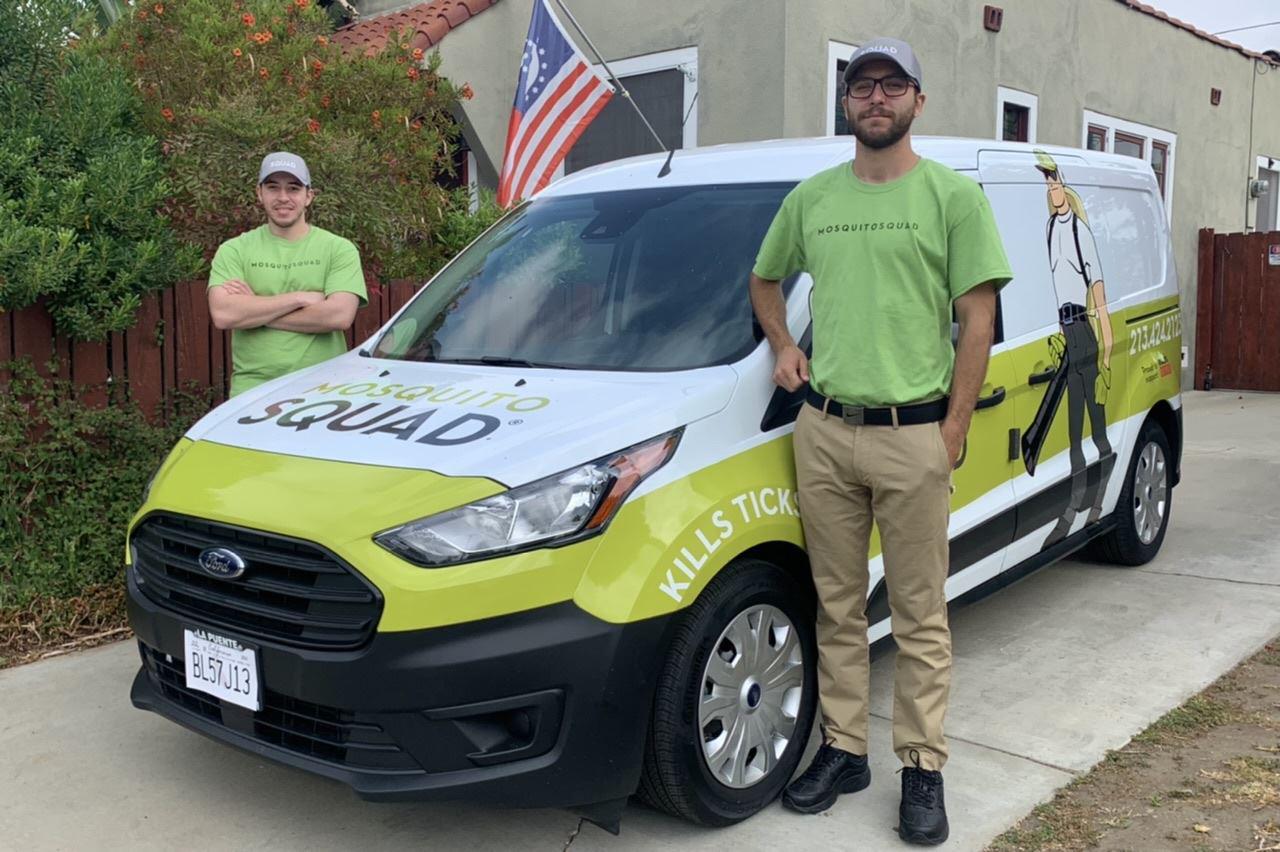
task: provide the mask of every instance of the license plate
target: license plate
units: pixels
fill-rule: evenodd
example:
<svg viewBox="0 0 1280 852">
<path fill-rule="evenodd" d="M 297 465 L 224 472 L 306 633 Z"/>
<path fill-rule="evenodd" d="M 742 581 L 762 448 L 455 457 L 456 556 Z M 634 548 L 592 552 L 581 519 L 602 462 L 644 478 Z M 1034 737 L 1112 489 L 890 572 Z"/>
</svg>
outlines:
<svg viewBox="0 0 1280 852">
<path fill-rule="evenodd" d="M 261 709 L 260 688 L 256 651 L 232 639 L 214 634 L 202 629 L 184 629 L 186 687 L 254 711 Z"/>
</svg>

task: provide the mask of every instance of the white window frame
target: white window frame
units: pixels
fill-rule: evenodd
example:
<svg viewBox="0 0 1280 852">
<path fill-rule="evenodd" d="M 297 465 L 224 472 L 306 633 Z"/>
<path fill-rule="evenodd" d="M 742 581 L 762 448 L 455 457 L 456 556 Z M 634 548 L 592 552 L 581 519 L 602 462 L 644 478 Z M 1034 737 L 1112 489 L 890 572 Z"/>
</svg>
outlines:
<svg viewBox="0 0 1280 852">
<path fill-rule="evenodd" d="M 1087 149 L 1090 124 L 1105 130 L 1105 140 L 1104 151 L 1114 153 L 1115 134 L 1119 132 L 1141 137 L 1146 140 L 1143 159 L 1150 165 L 1154 149 L 1150 142 L 1157 141 L 1167 146 L 1166 181 L 1166 193 L 1164 204 L 1167 218 L 1171 221 L 1172 216 L 1175 180 L 1177 134 L 1157 128 L 1085 109 L 1083 113 L 1081 137 L 1081 147 Z"/>
<path fill-rule="evenodd" d="M 826 99 L 824 103 L 825 127 L 825 135 L 830 136 L 835 136 L 835 117 L 833 107 L 840 85 L 835 76 L 839 61 L 847 61 L 859 46 L 835 40 L 828 40 L 828 54 L 826 68 Z"/>
<path fill-rule="evenodd" d="M 1280 171 L 1280 157 L 1276 157 L 1258 156 L 1254 176 L 1256 178 L 1260 177 L 1260 171 L 1264 169 L 1270 171 Z M 1280 226 L 1280 192 L 1277 191 L 1275 201 L 1276 208 L 1273 212 L 1273 220 L 1279 228 Z M 1254 226 L 1253 230 L 1257 231 L 1257 225 L 1261 218 L 1261 210 L 1256 210 L 1254 218 Z"/>
<path fill-rule="evenodd" d="M 682 149 L 697 148 L 698 104 L 698 49 L 696 45 L 691 47 L 673 49 L 616 60 L 608 60 L 609 69 L 625 83 L 626 77 L 672 69 L 681 71 L 684 76 L 682 111 L 684 118 L 682 138 Z M 565 166 L 562 160 L 552 180 L 564 177 Z M 595 70 L 608 76 L 602 64 L 595 64 Z"/>
<path fill-rule="evenodd" d="M 996 125 L 994 138 L 999 141 L 1003 141 L 1003 125 L 1004 105 L 1008 103 L 1028 109 L 1028 143 L 1037 143 L 1038 95 L 998 85 L 996 100 Z"/>
</svg>

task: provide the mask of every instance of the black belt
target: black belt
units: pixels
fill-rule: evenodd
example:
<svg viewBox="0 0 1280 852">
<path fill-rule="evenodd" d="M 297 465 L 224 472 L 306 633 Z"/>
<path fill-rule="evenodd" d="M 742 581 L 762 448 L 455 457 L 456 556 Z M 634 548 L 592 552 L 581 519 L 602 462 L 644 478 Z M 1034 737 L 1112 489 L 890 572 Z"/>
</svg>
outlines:
<svg viewBox="0 0 1280 852">
<path fill-rule="evenodd" d="M 889 426 L 894 425 L 894 407 L 865 407 L 845 405 L 835 400 L 825 397 L 809 386 L 806 395 L 806 400 L 811 406 L 832 416 L 840 417 L 848 425 L 860 425 Z M 915 425 L 942 421 L 946 418 L 949 400 L 945 397 L 928 402 L 906 405 L 896 407 L 898 425 Z"/>
<path fill-rule="evenodd" d="M 1084 306 L 1074 303 L 1065 303 L 1060 306 L 1059 311 L 1060 324 L 1067 325 L 1075 322 L 1087 320 L 1088 316 L 1088 311 Z"/>
</svg>

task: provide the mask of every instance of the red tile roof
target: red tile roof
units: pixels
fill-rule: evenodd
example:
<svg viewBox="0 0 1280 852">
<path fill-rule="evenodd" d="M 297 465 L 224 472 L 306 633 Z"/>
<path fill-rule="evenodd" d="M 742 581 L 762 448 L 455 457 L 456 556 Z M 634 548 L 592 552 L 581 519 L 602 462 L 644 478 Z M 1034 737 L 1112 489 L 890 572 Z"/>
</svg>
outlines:
<svg viewBox="0 0 1280 852">
<path fill-rule="evenodd" d="M 426 50 L 434 46 L 452 30 L 496 3 L 500 0 L 430 0 L 400 11 L 356 22 L 335 31 L 333 40 L 347 52 L 362 52 L 369 55 L 379 53 L 391 38 L 407 28 L 413 32 L 409 40 L 410 49 L 419 48 Z"/>
<path fill-rule="evenodd" d="M 1277 64 L 1274 59 L 1264 54 L 1250 50 L 1240 45 L 1199 29 L 1193 25 L 1171 16 L 1155 7 L 1133 0 L 1117 0 L 1133 10 L 1155 17 L 1174 26 L 1188 31 L 1200 38 L 1211 42 L 1223 47 L 1237 51 L 1251 58 Z"/>
</svg>

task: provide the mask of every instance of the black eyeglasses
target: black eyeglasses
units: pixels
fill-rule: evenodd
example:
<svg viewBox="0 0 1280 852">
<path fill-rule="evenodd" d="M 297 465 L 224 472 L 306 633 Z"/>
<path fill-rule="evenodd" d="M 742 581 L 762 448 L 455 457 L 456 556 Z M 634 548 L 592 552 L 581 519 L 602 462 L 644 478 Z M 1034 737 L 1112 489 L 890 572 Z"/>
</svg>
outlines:
<svg viewBox="0 0 1280 852">
<path fill-rule="evenodd" d="M 907 93 L 914 84 L 909 78 L 901 76 L 889 76 L 881 78 L 857 77 L 850 81 L 847 89 L 849 96 L 858 99 L 865 99 L 871 97 L 877 85 L 879 85 L 886 98 L 893 98 L 900 97 Z"/>
</svg>

